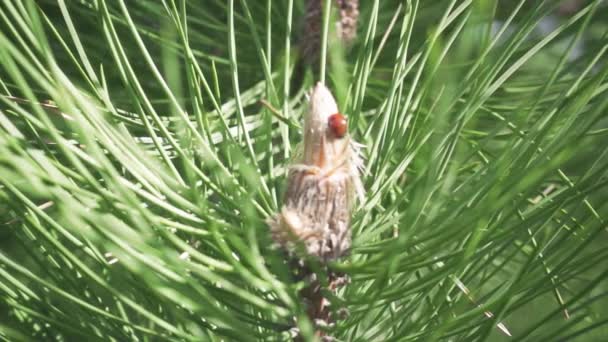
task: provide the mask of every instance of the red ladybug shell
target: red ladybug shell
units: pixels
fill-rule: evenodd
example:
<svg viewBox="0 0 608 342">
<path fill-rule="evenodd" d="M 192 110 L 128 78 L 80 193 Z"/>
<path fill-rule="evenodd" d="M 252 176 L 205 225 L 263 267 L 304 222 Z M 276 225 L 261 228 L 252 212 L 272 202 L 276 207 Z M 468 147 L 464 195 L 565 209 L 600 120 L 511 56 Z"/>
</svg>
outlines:
<svg viewBox="0 0 608 342">
<path fill-rule="evenodd" d="M 340 113 L 336 113 L 329 116 L 328 121 L 328 126 L 335 137 L 341 138 L 345 136 L 347 132 L 347 121 L 345 116 Z"/>
</svg>

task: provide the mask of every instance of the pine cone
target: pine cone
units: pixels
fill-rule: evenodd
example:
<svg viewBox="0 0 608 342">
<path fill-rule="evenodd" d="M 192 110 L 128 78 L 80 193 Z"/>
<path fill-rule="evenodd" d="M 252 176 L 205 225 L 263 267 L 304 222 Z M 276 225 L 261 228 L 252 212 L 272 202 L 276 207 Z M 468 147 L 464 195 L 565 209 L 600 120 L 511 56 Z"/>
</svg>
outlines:
<svg viewBox="0 0 608 342">
<path fill-rule="evenodd" d="M 323 0 L 307 0 L 306 2 L 304 30 L 301 42 L 301 48 L 304 59 L 308 64 L 315 65 L 317 64 L 321 47 L 321 43 L 323 16 Z M 358 0 L 334 0 L 338 11 L 338 19 L 336 23 L 336 34 L 345 47 L 349 47 L 353 42 L 356 37 L 357 31 L 357 24 L 359 15 L 358 4 Z"/>
<path fill-rule="evenodd" d="M 338 29 L 338 35 L 342 41 L 346 46 L 350 46 L 356 37 L 357 33 L 357 24 L 359 15 L 358 4 L 358 0 L 336 0 L 337 6 L 339 9 L 339 22 L 337 23 Z"/>
</svg>

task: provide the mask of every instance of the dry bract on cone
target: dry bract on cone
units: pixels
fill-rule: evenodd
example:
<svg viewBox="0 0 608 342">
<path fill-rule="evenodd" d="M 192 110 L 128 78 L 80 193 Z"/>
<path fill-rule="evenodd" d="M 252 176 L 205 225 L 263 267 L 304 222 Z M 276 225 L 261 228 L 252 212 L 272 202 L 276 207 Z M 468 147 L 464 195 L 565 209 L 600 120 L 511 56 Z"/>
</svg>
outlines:
<svg viewBox="0 0 608 342">
<path fill-rule="evenodd" d="M 289 168 L 287 189 L 281 211 L 269 220 L 274 241 L 290 253 L 294 252 L 297 243 L 302 243 L 307 253 L 318 258 L 323 262 L 343 256 L 351 246 L 350 218 L 356 195 L 363 198 L 363 190 L 359 173 L 362 164 L 359 155 L 359 145 L 352 141 L 346 130 L 346 120 L 339 112 L 335 101 L 329 90 L 319 82 L 311 92 L 309 109 L 304 118 L 304 139 L 302 153 Z"/>
<path fill-rule="evenodd" d="M 323 0 L 306 0 L 306 8 L 305 19 L 301 44 L 302 53 L 307 64 L 316 64 L 319 56 L 323 18 Z M 338 11 L 338 17 L 336 23 L 336 33 L 339 39 L 346 47 L 350 46 L 356 37 L 357 33 L 357 25 L 359 14 L 359 0 L 333 0 Z"/>
</svg>

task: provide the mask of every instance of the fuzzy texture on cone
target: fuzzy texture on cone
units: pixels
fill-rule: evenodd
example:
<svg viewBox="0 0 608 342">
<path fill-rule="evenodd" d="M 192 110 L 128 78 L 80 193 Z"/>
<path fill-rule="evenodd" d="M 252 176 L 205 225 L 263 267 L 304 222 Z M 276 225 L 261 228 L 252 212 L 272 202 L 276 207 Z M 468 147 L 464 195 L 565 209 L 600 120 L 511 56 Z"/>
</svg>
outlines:
<svg viewBox="0 0 608 342">
<path fill-rule="evenodd" d="M 330 91 L 319 82 L 311 92 L 309 108 L 304 119 L 304 139 L 301 155 L 295 158 L 295 163 L 289 167 L 286 193 L 281 211 L 269 219 L 273 240 L 292 255 L 299 243 L 303 245 L 307 254 L 318 257 L 321 261 L 325 261 L 338 258 L 347 252 L 351 244 L 350 218 L 356 195 L 362 199 L 364 195 L 360 178 L 361 160 L 359 156 L 359 145 L 353 142 L 348 134 L 337 134 L 329 124 L 331 116 L 338 113 L 337 105 Z"/>
</svg>

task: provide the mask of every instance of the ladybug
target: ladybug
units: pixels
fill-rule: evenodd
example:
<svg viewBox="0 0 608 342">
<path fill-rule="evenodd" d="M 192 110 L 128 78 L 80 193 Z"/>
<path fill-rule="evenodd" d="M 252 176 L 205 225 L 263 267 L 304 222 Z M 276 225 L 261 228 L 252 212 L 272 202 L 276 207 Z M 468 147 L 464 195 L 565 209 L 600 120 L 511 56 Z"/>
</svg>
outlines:
<svg viewBox="0 0 608 342">
<path fill-rule="evenodd" d="M 328 121 L 328 126 L 335 137 L 341 138 L 345 136 L 347 132 L 347 121 L 345 116 L 340 113 L 336 113 L 329 116 Z"/>
</svg>

